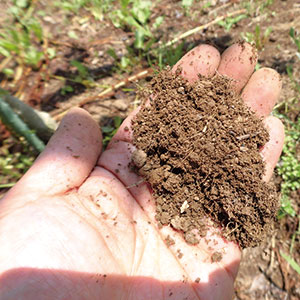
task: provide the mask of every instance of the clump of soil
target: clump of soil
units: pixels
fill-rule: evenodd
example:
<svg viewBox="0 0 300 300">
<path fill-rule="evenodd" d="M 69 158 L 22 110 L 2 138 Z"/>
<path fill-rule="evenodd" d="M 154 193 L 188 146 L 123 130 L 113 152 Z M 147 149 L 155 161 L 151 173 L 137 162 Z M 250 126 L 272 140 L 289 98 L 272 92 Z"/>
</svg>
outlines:
<svg viewBox="0 0 300 300">
<path fill-rule="evenodd" d="M 144 94 L 144 105 L 133 122 L 134 144 L 138 149 L 133 155 L 132 160 L 139 172 L 151 186 L 156 204 L 156 219 L 160 225 L 170 225 L 176 230 L 182 231 L 187 242 L 196 245 L 199 241 L 198 237 L 205 235 L 207 219 L 208 216 L 217 226 L 221 226 L 223 234 L 227 239 L 237 241 L 241 248 L 257 245 L 271 229 L 278 207 L 278 199 L 273 185 L 262 181 L 265 165 L 259 152 L 260 148 L 268 141 L 269 137 L 261 119 L 248 109 L 241 99 L 231 87 L 231 80 L 216 74 L 213 78 L 200 76 L 198 81 L 192 84 L 180 76 L 178 71 L 175 75 L 167 68 L 153 79 Z"/>
</svg>

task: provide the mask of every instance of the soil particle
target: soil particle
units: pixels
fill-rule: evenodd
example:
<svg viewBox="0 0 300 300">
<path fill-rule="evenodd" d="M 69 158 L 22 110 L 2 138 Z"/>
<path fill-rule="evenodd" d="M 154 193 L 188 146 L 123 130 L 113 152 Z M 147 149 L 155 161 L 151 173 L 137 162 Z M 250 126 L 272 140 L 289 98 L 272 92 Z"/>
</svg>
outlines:
<svg viewBox="0 0 300 300">
<path fill-rule="evenodd" d="M 144 151 L 140 150 L 135 150 L 132 154 L 132 161 L 136 167 L 141 168 L 143 167 L 146 162 L 147 155 Z"/>
<path fill-rule="evenodd" d="M 214 252 L 211 257 L 211 261 L 212 263 L 216 262 L 220 262 L 221 261 L 223 256 L 222 255 L 220 252 Z"/>
<path fill-rule="evenodd" d="M 171 235 L 168 235 L 165 241 L 167 246 L 168 247 L 169 247 L 175 244 L 175 241 L 169 236 Z"/>
<path fill-rule="evenodd" d="M 184 237 L 187 243 L 194 245 L 198 244 L 199 243 L 199 239 L 197 238 L 195 234 L 190 231 L 186 231 L 184 234 Z"/>
<path fill-rule="evenodd" d="M 230 79 L 217 75 L 211 78 L 200 76 L 198 82 L 190 83 L 180 76 L 181 69 L 175 75 L 168 68 L 157 75 L 142 94 L 144 104 L 150 99 L 150 104 L 144 105 L 133 121 L 133 142 L 137 149 L 133 154 L 132 159 L 139 172 L 151 186 L 156 204 L 156 219 L 159 225 L 170 225 L 175 229 L 183 232 L 183 236 L 188 243 L 196 245 L 199 241 L 198 235 L 204 237 L 207 230 L 207 218 L 213 219 L 215 226 L 221 226 L 223 236 L 229 240 L 237 241 L 241 248 L 257 246 L 271 229 L 276 216 L 279 202 L 273 184 L 262 181 L 266 167 L 258 150 L 268 141 L 269 137 L 261 119 L 248 109 L 241 99 L 231 87 Z M 152 93 L 156 97 L 149 97 Z"/>
<path fill-rule="evenodd" d="M 179 248 L 177 251 L 177 256 L 180 260 L 183 256 L 183 254 Z"/>
</svg>

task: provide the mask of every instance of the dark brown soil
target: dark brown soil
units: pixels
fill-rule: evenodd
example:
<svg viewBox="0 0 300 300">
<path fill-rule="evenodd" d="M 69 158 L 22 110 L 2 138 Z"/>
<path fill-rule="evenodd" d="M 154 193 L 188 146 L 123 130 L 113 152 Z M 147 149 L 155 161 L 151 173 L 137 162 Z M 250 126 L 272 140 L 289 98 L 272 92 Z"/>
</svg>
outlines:
<svg viewBox="0 0 300 300">
<path fill-rule="evenodd" d="M 150 93 L 156 96 L 150 98 L 150 105 L 145 105 L 133 123 L 134 143 L 138 150 L 133 156 L 133 161 L 139 171 L 151 185 L 156 203 L 156 219 L 160 225 L 170 225 L 176 230 L 182 231 L 187 242 L 193 244 L 198 244 L 198 235 L 203 236 L 206 232 L 206 217 L 210 217 L 216 224 L 222 227 L 223 234 L 227 239 L 237 241 L 242 248 L 255 246 L 262 241 L 271 228 L 276 215 L 279 203 L 273 184 L 266 183 L 262 181 L 265 165 L 258 150 L 268 141 L 268 134 L 259 118 L 245 106 L 242 100 L 233 90 L 229 79 L 217 75 L 210 79 L 199 75 L 199 81 L 193 84 L 189 83 L 178 74 L 172 74 L 169 69 L 160 73 L 149 85 L 144 101 L 146 102 Z"/>
</svg>

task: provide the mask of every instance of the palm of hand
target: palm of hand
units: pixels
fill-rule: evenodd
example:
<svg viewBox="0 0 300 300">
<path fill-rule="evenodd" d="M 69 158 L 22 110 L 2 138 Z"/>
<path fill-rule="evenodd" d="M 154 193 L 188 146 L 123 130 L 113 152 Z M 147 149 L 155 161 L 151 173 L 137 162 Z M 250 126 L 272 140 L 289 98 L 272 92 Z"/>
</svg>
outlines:
<svg viewBox="0 0 300 300">
<path fill-rule="evenodd" d="M 32 168 L 1 202 L 0 229 L 0 257 L 9 259 L 0 260 L 0 292 L 9 298 L 30 299 L 40 290 L 42 299 L 230 299 L 233 292 L 233 282 L 236 275 L 240 258 L 240 252 L 237 246 L 224 240 L 212 231 L 196 246 L 186 245 L 180 234 L 168 227 L 158 229 L 155 220 L 155 210 L 149 189 L 145 183 L 140 183 L 140 178 L 128 168 L 133 147 L 131 143 L 131 132 L 124 129 L 131 123 L 132 114 L 123 124 L 106 151 L 99 158 L 101 139 L 99 130 L 88 114 L 78 108 L 67 116 L 43 153 Z M 253 72 L 254 64 L 249 61 L 250 50 L 243 52 L 239 46 L 235 45 L 224 54 L 221 61 L 217 51 L 209 46 L 201 46 L 194 50 L 203 60 L 199 59 L 198 66 L 191 68 L 190 64 L 191 56 L 187 56 L 181 60 L 183 71 L 189 79 L 193 80 L 199 72 L 205 75 L 212 75 L 219 66 L 218 72 L 239 79 L 236 86 L 237 90 L 241 90 Z M 259 100 L 253 96 L 255 92 L 250 80 L 244 89 L 243 96 L 246 102 L 262 115 L 268 115 L 280 91 L 278 75 L 269 70 L 262 70 L 260 77 L 270 81 L 268 89 L 272 91 L 261 94 Z M 268 178 L 281 150 L 282 138 L 282 129 L 277 119 L 267 118 L 270 129 L 271 140 L 263 152 L 268 167 L 266 179 Z M 212 256 L 217 252 L 222 253 L 222 261 L 212 263 Z M 250 62 L 243 66 L 233 57 L 238 57 Z M 171 238 L 176 243 L 168 246 L 166 241 Z M 255 106 L 262 103 L 260 110 Z"/>
</svg>

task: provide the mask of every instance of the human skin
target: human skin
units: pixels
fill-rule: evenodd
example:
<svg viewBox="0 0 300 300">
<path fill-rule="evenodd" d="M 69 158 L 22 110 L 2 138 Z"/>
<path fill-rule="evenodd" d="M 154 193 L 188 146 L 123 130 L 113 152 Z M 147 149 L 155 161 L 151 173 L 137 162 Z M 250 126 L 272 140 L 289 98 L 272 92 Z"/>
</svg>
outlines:
<svg viewBox="0 0 300 300">
<path fill-rule="evenodd" d="M 102 137 L 99 127 L 87 112 L 78 108 L 70 111 L 63 120 L 44 151 L 30 169 L 0 202 L 0 299 L 101 299 L 105 300 L 122 299 L 144 300 L 149 299 L 192 299 L 213 300 L 232 299 L 233 286 L 241 257 L 241 251 L 237 245 L 224 239 L 213 230 L 208 231 L 209 242 L 202 237 L 198 245 L 187 245 L 180 234 L 168 226 L 158 229 L 155 219 L 155 207 L 148 185 L 127 167 L 134 147 L 132 141 L 131 121 L 136 111 L 125 120 L 106 150 L 101 154 Z M 183 75 L 190 81 L 197 80 L 197 73 L 209 76 L 219 73 L 232 78 L 234 87 L 242 96 L 246 104 L 263 117 L 270 134 L 270 140 L 263 148 L 261 152 L 266 164 L 265 181 L 269 180 L 282 148 L 284 136 L 283 126 L 279 120 L 269 115 L 279 96 L 281 85 L 279 75 L 272 69 L 264 68 L 253 73 L 256 62 L 251 45 L 234 44 L 221 55 L 210 45 L 201 45 L 186 54 L 175 67 L 181 66 Z M 221 261 L 212 263 L 212 255 L 216 252 L 222 253 Z M 168 247 L 165 241 L 169 235 L 176 243 Z"/>
</svg>

